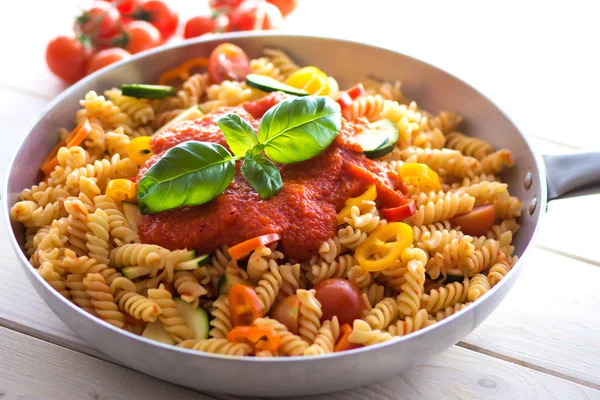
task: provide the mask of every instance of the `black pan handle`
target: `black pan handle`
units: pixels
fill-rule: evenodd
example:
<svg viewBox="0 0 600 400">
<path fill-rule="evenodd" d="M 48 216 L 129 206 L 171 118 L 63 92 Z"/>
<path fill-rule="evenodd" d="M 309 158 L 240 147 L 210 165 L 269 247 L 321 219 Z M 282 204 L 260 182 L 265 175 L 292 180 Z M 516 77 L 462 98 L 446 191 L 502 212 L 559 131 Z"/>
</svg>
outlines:
<svg viewBox="0 0 600 400">
<path fill-rule="evenodd" d="M 600 193 L 600 152 L 575 152 L 575 153 L 555 155 L 542 155 L 546 167 L 548 182 L 548 200 L 586 195 L 591 194 Z"/>
</svg>

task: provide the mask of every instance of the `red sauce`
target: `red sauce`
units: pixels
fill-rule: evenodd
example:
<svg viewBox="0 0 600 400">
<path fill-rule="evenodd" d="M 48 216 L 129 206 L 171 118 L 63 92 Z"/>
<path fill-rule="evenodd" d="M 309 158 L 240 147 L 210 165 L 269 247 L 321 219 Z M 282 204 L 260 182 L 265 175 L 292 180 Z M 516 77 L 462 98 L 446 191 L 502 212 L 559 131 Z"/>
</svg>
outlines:
<svg viewBox="0 0 600 400">
<path fill-rule="evenodd" d="M 321 155 L 304 162 L 279 166 L 283 181 L 283 189 L 276 195 L 265 201 L 249 186 L 238 171 L 233 181 L 225 191 L 211 202 L 198 206 L 180 208 L 143 216 L 138 225 L 140 236 L 144 243 L 154 243 L 171 249 L 188 248 L 204 253 L 213 251 L 222 244 L 233 245 L 257 236 L 269 233 L 281 234 L 280 246 L 288 258 L 294 260 L 305 260 L 316 254 L 321 243 L 334 236 L 336 229 L 336 213 L 342 208 L 348 198 L 360 195 L 373 183 L 378 185 L 378 205 L 385 207 L 395 207 L 401 203 L 405 187 L 399 176 L 384 163 L 368 159 L 347 138 L 364 127 L 359 123 L 344 122 L 337 138 Z M 216 121 L 225 113 L 235 111 L 256 126 L 257 122 L 241 108 L 235 108 L 208 115 L 198 120 L 185 123 L 153 139 L 151 143 L 154 150 L 164 150 L 186 140 L 210 141 L 225 144 L 222 135 L 216 126 Z M 138 177 L 159 158 L 158 154 L 148 161 Z"/>
</svg>

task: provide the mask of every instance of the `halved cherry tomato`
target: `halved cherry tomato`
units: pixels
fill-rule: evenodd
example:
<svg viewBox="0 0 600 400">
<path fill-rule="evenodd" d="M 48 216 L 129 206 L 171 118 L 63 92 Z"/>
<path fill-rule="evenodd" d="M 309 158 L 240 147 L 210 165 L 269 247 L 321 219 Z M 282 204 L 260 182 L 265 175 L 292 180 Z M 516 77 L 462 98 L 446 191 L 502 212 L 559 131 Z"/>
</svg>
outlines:
<svg viewBox="0 0 600 400">
<path fill-rule="evenodd" d="M 73 37 L 59 36 L 49 42 L 46 49 L 46 62 L 52 73 L 65 81 L 69 83 L 73 83 L 85 76 L 85 72 L 86 64 L 91 54 L 91 49 L 85 47 L 80 41 Z"/>
<path fill-rule="evenodd" d="M 211 79 L 214 83 L 218 84 L 226 80 L 243 81 L 249 72 L 249 59 L 245 52 L 239 47 L 230 43 L 225 43 L 216 47 L 210 55 L 208 71 Z"/>
<path fill-rule="evenodd" d="M 184 38 L 187 39 L 200 36 L 209 33 L 217 33 L 225 31 L 229 22 L 229 20 L 227 16 L 223 14 L 215 14 L 212 16 L 198 16 L 190 18 L 185 24 L 184 33 Z"/>
<path fill-rule="evenodd" d="M 58 143 L 49 154 L 42 164 L 40 168 L 47 175 L 53 171 L 58 164 L 58 160 L 56 156 L 60 148 L 64 146 L 68 148 L 79 145 L 87 136 L 91 131 L 91 126 L 87 118 L 82 122 L 65 138 Z"/>
<path fill-rule="evenodd" d="M 119 11 L 113 5 L 103 1 L 95 1 L 89 10 L 85 11 L 76 19 L 75 26 L 75 31 L 78 36 L 82 35 L 88 38 L 94 46 L 105 46 L 109 44 L 111 39 L 119 34 L 121 24 Z"/>
<path fill-rule="evenodd" d="M 290 332 L 296 334 L 298 331 L 300 313 L 299 315 L 300 301 L 297 295 L 292 295 L 285 298 L 271 311 L 271 317 L 275 319 L 287 327 Z"/>
<path fill-rule="evenodd" d="M 282 15 L 284 17 L 288 16 L 297 6 L 298 0 L 268 0 L 266 1 L 274 5 L 278 8 Z"/>
<path fill-rule="evenodd" d="M 252 324 L 255 319 L 263 316 L 262 309 L 262 304 L 252 287 L 240 284 L 234 284 L 229 292 L 228 297 L 230 309 L 230 320 L 233 326 L 247 326 Z"/>
<path fill-rule="evenodd" d="M 351 323 L 356 319 L 361 317 L 365 309 L 365 305 L 360 290 L 353 284 L 346 279 L 332 278 L 321 282 L 314 286 L 316 292 L 315 297 L 321 303 L 322 309 L 322 321 L 329 320 L 336 316 L 341 324 Z"/>
<path fill-rule="evenodd" d="M 416 205 L 413 199 L 409 199 L 405 204 L 398 207 L 382 209 L 382 214 L 385 219 L 389 222 L 400 221 L 413 215 L 416 213 Z"/>
<path fill-rule="evenodd" d="M 484 235 L 487 231 L 491 229 L 495 221 L 495 207 L 491 204 L 475 206 L 469 213 L 451 218 L 450 221 L 453 226 L 460 226 L 462 231 L 467 235 L 476 236 Z"/>
<path fill-rule="evenodd" d="M 271 326 L 237 326 L 227 333 L 226 338 L 231 342 L 246 343 L 252 345 L 256 351 L 267 351 L 274 352 L 278 349 L 280 342 L 280 336 Z"/>
<path fill-rule="evenodd" d="M 114 179 L 109 181 L 106 191 L 106 195 L 112 198 L 115 202 L 119 203 L 123 201 L 135 201 L 137 194 L 137 189 L 135 183 L 129 180 L 125 179 Z"/>
<path fill-rule="evenodd" d="M 139 166 L 142 166 L 153 154 L 150 144 L 151 136 L 140 136 L 133 139 L 127 144 L 126 150 L 127 148 L 128 157 L 135 163 Z"/>
<path fill-rule="evenodd" d="M 119 61 L 133 57 L 130 53 L 125 50 L 121 48 L 108 48 L 100 51 L 92 56 L 87 63 L 86 70 L 86 76 L 106 66 Z"/>
<path fill-rule="evenodd" d="M 134 21 L 127 25 L 125 30 L 126 36 L 126 42 L 125 49 L 132 54 L 135 54 L 161 45 L 163 41 L 161 34 L 158 29 L 148 22 L 142 21 Z"/>
<path fill-rule="evenodd" d="M 239 31 L 262 30 L 277 29 L 282 25 L 283 19 L 280 10 L 274 5 L 263 1 L 251 0 L 247 0 L 232 10 L 228 17 L 230 21 L 227 32 Z"/>
<path fill-rule="evenodd" d="M 272 233 L 259 236 L 245 241 L 229 248 L 229 254 L 233 260 L 238 260 L 245 257 L 247 255 L 252 251 L 260 247 L 280 240 L 280 234 Z"/>
<path fill-rule="evenodd" d="M 166 2 L 158 0 L 149 0 L 141 3 L 140 7 L 134 15 L 134 19 L 146 21 L 156 27 L 161 34 L 164 40 L 169 39 L 177 30 L 179 19 L 177 12 L 168 6 Z"/>
<path fill-rule="evenodd" d="M 334 347 L 334 352 L 338 352 L 352 349 L 362 347 L 362 345 L 358 344 L 352 343 L 347 339 L 352 332 L 352 327 L 348 324 L 343 324 L 340 329 L 340 337 Z"/>
</svg>

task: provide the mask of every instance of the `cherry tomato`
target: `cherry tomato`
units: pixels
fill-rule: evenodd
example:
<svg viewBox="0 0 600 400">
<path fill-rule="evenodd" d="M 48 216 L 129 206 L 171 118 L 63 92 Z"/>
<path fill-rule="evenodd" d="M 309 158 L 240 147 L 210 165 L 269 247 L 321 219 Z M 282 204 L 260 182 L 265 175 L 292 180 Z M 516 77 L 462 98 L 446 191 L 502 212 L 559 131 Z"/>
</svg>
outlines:
<svg viewBox="0 0 600 400">
<path fill-rule="evenodd" d="M 179 19 L 177 12 L 168 6 L 165 2 L 158 0 L 151 0 L 141 3 L 140 8 L 135 16 L 136 19 L 146 21 L 150 23 L 158 29 L 164 39 L 165 40 L 169 39 L 177 30 Z"/>
<path fill-rule="evenodd" d="M 450 221 L 453 226 L 460 226 L 462 231 L 467 235 L 476 236 L 484 235 L 493 226 L 495 219 L 495 207 L 491 204 L 475 206 L 469 213 L 451 218 Z"/>
<path fill-rule="evenodd" d="M 361 317 L 364 311 L 365 305 L 360 290 L 350 282 L 346 280 L 337 278 L 333 278 L 321 282 L 314 286 L 316 292 L 315 297 L 321 303 L 323 314 L 321 320 L 330 320 L 336 315 L 340 324 L 352 324 L 354 320 Z"/>
<path fill-rule="evenodd" d="M 111 64 L 131 57 L 131 54 L 125 50 L 120 48 L 110 48 L 108 49 L 102 50 L 92 56 L 87 63 L 85 74 L 88 75 L 95 71 L 100 69 Z"/>
<path fill-rule="evenodd" d="M 211 54 L 209 60 L 209 65 L 208 70 L 210 77 L 214 83 L 218 84 L 226 80 L 243 81 L 249 72 L 249 58 L 243 50 L 237 46 L 229 43 L 225 43 L 216 47 Z"/>
<path fill-rule="evenodd" d="M 287 327 L 290 332 L 295 334 L 298 332 L 299 316 L 300 301 L 297 295 L 292 295 L 287 297 L 279 303 L 277 305 L 271 312 L 271 317 L 275 319 Z"/>
<path fill-rule="evenodd" d="M 122 19 L 126 19 L 130 15 L 134 13 L 137 9 L 139 4 L 139 0 L 109 0 L 120 13 L 121 13 Z"/>
<path fill-rule="evenodd" d="M 213 11 L 226 10 L 230 10 L 236 7 L 237 7 L 245 1 L 246 0 L 209 0 L 209 6 Z"/>
<path fill-rule="evenodd" d="M 85 76 L 85 70 L 87 61 L 92 51 L 87 48 L 79 41 L 75 37 L 59 36 L 49 42 L 46 49 L 46 61 L 49 68 L 55 75 L 69 83 L 75 82 Z"/>
<path fill-rule="evenodd" d="M 268 0 L 266 1 L 276 6 L 280 11 L 283 17 L 287 17 L 297 6 L 298 2 L 298 0 Z"/>
<path fill-rule="evenodd" d="M 183 36 L 187 39 L 203 35 L 207 33 L 218 32 L 224 32 L 226 29 L 229 22 L 228 17 L 222 14 L 217 14 L 213 17 L 203 16 L 198 16 L 190 18 L 186 23 Z"/>
<path fill-rule="evenodd" d="M 148 49 L 153 48 L 162 44 L 162 38 L 158 29 L 149 23 L 144 21 L 132 21 L 126 28 L 126 32 L 128 39 L 125 49 L 132 54 L 135 54 Z"/>
<path fill-rule="evenodd" d="M 76 20 L 76 32 L 79 31 L 90 39 L 94 46 L 106 46 L 112 38 L 119 34 L 120 30 L 120 13 L 113 5 L 103 1 L 96 1 L 89 10 L 83 12 Z"/>
<path fill-rule="evenodd" d="M 244 2 L 239 6 L 233 10 L 229 17 L 230 22 L 228 28 L 228 32 L 239 31 L 260 30 L 276 29 L 282 26 L 283 18 L 278 8 L 272 4 L 262 1 L 249 0 Z"/>
</svg>

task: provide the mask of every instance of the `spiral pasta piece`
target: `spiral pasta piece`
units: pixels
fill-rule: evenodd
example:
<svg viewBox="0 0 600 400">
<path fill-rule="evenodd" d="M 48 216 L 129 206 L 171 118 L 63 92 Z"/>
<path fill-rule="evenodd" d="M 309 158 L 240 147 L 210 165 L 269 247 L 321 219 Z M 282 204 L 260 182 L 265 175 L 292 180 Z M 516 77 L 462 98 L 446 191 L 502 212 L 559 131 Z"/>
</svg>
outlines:
<svg viewBox="0 0 600 400">
<path fill-rule="evenodd" d="M 170 251 L 158 245 L 144 244 L 127 244 L 114 249 L 110 253 L 110 260 L 111 264 L 121 267 L 134 266 L 147 266 L 154 267 L 156 271 L 157 271 L 165 266 L 166 258 L 169 255 Z"/>
<path fill-rule="evenodd" d="M 460 238 L 451 240 L 442 251 L 434 254 L 429 260 L 426 267 L 426 271 L 432 279 L 437 279 L 441 275 L 445 276 L 447 271 L 459 265 L 460 262 L 469 258 L 472 257 L 475 251 L 475 246 L 471 243 L 473 239 L 469 236 L 464 236 Z"/>
<path fill-rule="evenodd" d="M 332 320 L 327 320 L 323 322 L 314 341 L 304 352 L 305 356 L 325 354 L 333 352 L 334 347 L 339 337 L 340 331 L 339 321 L 335 315 Z"/>
<path fill-rule="evenodd" d="M 447 140 L 446 145 L 448 148 L 460 151 L 464 155 L 476 158 L 479 160 L 483 159 L 494 151 L 493 147 L 486 141 L 478 138 L 468 136 L 458 132 L 451 132 L 446 135 Z"/>
<path fill-rule="evenodd" d="M 462 271 L 464 276 L 471 276 L 484 270 L 493 265 L 497 260 L 506 257 L 500 250 L 500 245 L 498 241 L 490 239 L 486 239 L 481 247 L 475 246 L 475 250 L 473 254 L 459 261 L 457 267 Z"/>
<path fill-rule="evenodd" d="M 254 289 L 263 307 L 263 314 L 267 314 L 274 302 L 280 290 L 282 283 L 282 278 L 280 273 L 278 264 L 273 260 L 269 260 L 269 272 L 263 275 L 262 279 L 258 282 L 258 286 Z"/>
<path fill-rule="evenodd" d="M 382 112 L 385 100 L 379 95 L 368 95 L 364 96 L 361 96 L 357 98 L 347 107 L 342 110 L 342 115 L 347 121 L 352 121 L 360 117 L 365 117 L 371 122 L 376 120 L 381 112 Z"/>
<path fill-rule="evenodd" d="M 120 89 L 113 88 L 104 92 L 105 96 L 130 117 L 134 124 L 146 124 L 154 118 L 154 110 L 147 99 L 140 99 L 123 95 Z"/>
<path fill-rule="evenodd" d="M 94 307 L 91 302 L 91 297 L 87 292 L 86 287 L 83 282 L 83 277 L 80 275 L 74 274 L 70 274 L 66 276 L 65 284 L 69 291 L 72 301 L 78 306 L 90 314 L 95 315 Z"/>
<path fill-rule="evenodd" d="M 370 205 L 371 206 L 368 212 L 362 212 L 358 206 L 352 206 L 350 210 L 350 216 L 343 219 L 347 224 L 355 229 L 359 229 L 363 232 L 368 233 L 372 231 L 379 226 L 380 218 L 377 210 L 373 201 L 372 204 L 363 204 L 366 205 Z"/>
<path fill-rule="evenodd" d="M 86 292 L 90 296 L 91 300 L 90 300 L 97 316 L 108 323 L 121 329 L 125 324 L 125 316 L 120 312 L 112 294 L 102 275 L 95 273 L 90 273 L 83 279 L 83 283 L 86 288 Z"/>
<path fill-rule="evenodd" d="M 252 351 L 252 347 L 245 343 L 236 343 L 230 342 L 226 339 L 222 338 L 210 338 L 212 339 L 198 340 L 192 339 L 184 341 L 178 344 L 179 347 L 209 353 L 226 355 L 237 356 L 244 356 L 249 355 Z"/>
<path fill-rule="evenodd" d="M 162 311 L 159 305 L 151 300 L 133 291 L 121 290 L 116 293 L 115 298 L 120 310 L 127 313 L 135 318 L 148 322 L 155 322 Z"/>
<path fill-rule="evenodd" d="M 446 142 L 446 138 L 440 130 L 436 128 L 436 129 L 424 131 L 418 133 L 413 137 L 412 142 L 413 146 L 421 148 L 440 149 L 444 148 Z"/>
<path fill-rule="evenodd" d="M 386 100 L 392 100 L 401 103 L 403 102 L 404 98 L 401 87 L 402 87 L 402 83 L 400 81 L 390 82 L 381 82 L 370 78 L 366 78 L 368 79 L 363 80 L 363 84 L 365 91 L 367 95 L 379 95 Z"/>
<path fill-rule="evenodd" d="M 310 268 L 310 272 L 308 275 L 308 279 L 314 284 L 316 284 L 327 279 L 334 278 L 346 278 L 349 270 L 353 266 L 357 264 L 353 256 L 351 255 L 343 255 L 329 263 L 324 260 L 320 259 L 316 264 L 312 264 Z"/>
<path fill-rule="evenodd" d="M 319 248 L 319 254 L 326 262 L 330 263 L 342 252 L 342 247 L 337 237 L 335 237 L 323 242 Z"/>
<path fill-rule="evenodd" d="M 347 279 L 352 283 L 360 290 L 367 288 L 374 283 L 374 279 L 371 273 L 363 270 L 360 265 L 354 265 L 348 270 Z"/>
<path fill-rule="evenodd" d="M 315 296 L 316 291 L 314 289 L 308 290 L 298 289 L 297 294 L 300 302 L 298 332 L 300 337 L 309 344 L 313 343 L 318 333 L 318 331 L 321 325 L 320 320 L 322 314 L 321 305 Z"/>
<path fill-rule="evenodd" d="M 446 111 L 441 111 L 438 115 L 432 118 L 427 118 L 426 124 L 429 129 L 439 129 L 442 133 L 447 134 L 456 128 L 462 121 L 463 117 L 455 113 Z"/>
<path fill-rule="evenodd" d="M 439 172 L 443 172 L 460 178 L 473 176 L 479 173 L 482 167 L 480 162 L 475 158 L 466 156 L 455 150 L 445 149 L 423 149 L 416 147 L 407 147 L 399 152 L 400 158 L 406 162 L 411 162 L 424 163 L 434 170 Z"/>
<path fill-rule="evenodd" d="M 192 303 L 194 307 L 197 307 L 199 303 L 199 298 L 207 294 L 207 290 L 200 284 L 191 272 L 187 271 L 177 271 L 174 276 L 174 284 L 175 288 L 181 297 L 181 299 L 187 302 Z"/>
<path fill-rule="evenodd" d="M 513 217 L 512 219 L 508 219 L 501 222 L 500 224 L 494 225 L 492 227 L 486 234 L 487 239 L 492 239 L 499 240 L 502 235 L 507 232 L 511 232 L 513 238 L 520 228 L 520 226 L 517 222 Z"/>
<path fill-rule="evenodd" d="M 227 334 L 232 328 L 232 324 L 230 320 L 230 310 L 228 298 L 226 295 L 221 295 L 213 302 L 212 306 L 213 308 L 211 312 L 212 318 L 209 325 L 213 328 L 210 331 L 210 336 L 214 338 L 225 338 Z"/>
<path fill-rule="evenodd" d="M 397 317 L 399 308 L 395 298 L 387 297 L 380 301 L 370 312 L 365 318 L 365 321 L 369 324 L 372 329 L 376 329 L 381 330 L 386 329 L 390 322 Z"/>
<path fill-rule="evenodd" d="M 87 225 L 88 231 L 85 235 L 87 241 L 86 245 L 89 252 L 89 256 L 95 259 L 100 263 L 105 264 L 109 264 L 109 243 L 110 237 L 109 232 L 110 228 L 106 212 L 101 209 L 96 209 L 93 214 L 87 214 Z"/>
<path fill-rule="evenodd" d="M 68 220 L 69 243 L 71 248 L 75 250 L 78 255 L 84 255 L 88 253 L 87 244 L 87 239 L 86 235 L 88 232 L 88 228 L 87 224 L 88 220 L 88 208 L 78 199 L 71 198 L 63 203 L 69 215 Z"/>
<path fill-rule="evenodd" d="M 279 266 L 279 271 L 282 278 L 282 283 L 279 294 L 278 296 L 280 300 L 288 296 L 294 295 L 298 289 L 306 289 L 306 281 L 304 275 L 301 270 L 300 263 L 293 264 L 287 263 Z"/>
<path fill-rule="evenodd" d="M 102 195 L 94 197 L 94 206 L 106 212 L 108 219 L 110 230 L 110 236 L 123 245 L 123 244 L 140 243 L 139 235 L 137 233 L 137 226 L 135 230 L 131 227 L 121 211 L 113 199 L 106 195 Z"/>
<path fill-rule="evenodd" d="M 417 112 L 403 104 L 400 104 L 395 101 L 385 101 L 382 109 L 380 113 L 380 117 L 392 120 L 398 127 L 400 142 L 406 145 L 411 145 L 413 132 L 418 132 L 420 128 L 419 122 L 421 119 L 421 115 Z"/>
<path fill-rule="evenodd" d="M 250 69 L 251 73 L 261 75 L 268 76 L 280 81 L 283 81 L 283 77 L 280 71 L 268 58 L 262 57 L 263 58 L 253 59 L 250 62 Z"/>
<path fill-rule="evenodd" d="M 488 155 L 481 160 L 481 169 L 484 174 L 497 174 L 501 172 L 505 167 L 513 167 L 515 164 L 511 151 L 507 149 L 502 149 Z"/>
<path fill-rule="evenodd" d="M 388 326 L 387 331 L 393 336 L 404 336 L 417 331 L 425 328 L 437 322 L 429 319 L 429 315 L 425 309 L 421 309 L 413 316 L 408 316 L 403 320 L 398 320 L 394 323 Z"/>
<path fill-rule="evenodd" d="M 222 83 L 208 87 L 206 91 L 208 99 L 213 101 L 216 100 L 221 101 L 223 106 L 235 106 L 251 99 L 253 95 L 252 90 L 245 85 L 246 84 L 235 81 L 223 81 Z"/>
<path fill-rule="evenodd" d="M 464 214 L 471 211 L 475 203 L 475 199 L 467 194 L 461 195 L 453 193 L 446 193 L 443 197 L 439 198 L 435 203 L 432 202 L 419 206 L 415 214 L 411 218 L 412 225 L 428 225 L 438 221 L 448 219 L 456 215 Z"/>
<path fill-rule="evenodd" d="M 247 266 L 247 270 L 248 274 L 252 279 L 256 281 L 260 280 L 265 273 L 269 270 L 269 260 L 274 259 L 283 259 L 283 254 L 278 251 L 274 251 L 268 247 L 264 246 L 260 246 L 260 247 L 252 252 L 248 259 Z"/>
<path fill-rule="evenodd" d="M 433 316 L 436 322 L 439 322 L 446 318 L 447 318 L 454 314 L 463 309 L 471 303 L 459 303 L 452 306 L 446 307 L 444 310 L 438 311 Z"/>
<path fill-rule="evenodd" d="M 442 229 L 440 230 L 433 229 L 424 231 L 423 227 L 420 227 L 419 232 L 425 232 L 417 240 L 416 238 L 415 246 L 427 251 L 433 256 L 436 253 L 442 252 L 447 245 L 454 240 L 460 239 L 465 236 L 462 231 Z M 416 230 L 414 226 L 413 231 L 414 235 Z"/>
<path fill-rule="evenodd" d="M 367 234 L 359 229 L 354 229 L 352 226 L 348 225 L 339 229 L 337 235 L 338 241 L 342 247 L 353 250 L 363 243 L 367 240 Z"/>
<path fill-rule="evenodd" d="M 398 316 L 403 317 L 414 315 L 419 310 L 424 289 L 425 277 L 425 268 L 422 262 L 418 260 L 412 260 L 408 262 L 407 271 L 404 277 L 405 281 L 401 288 L 402 292 L 398 297 Z M 384 329 L 384 327 L 380 327 L 379 329 Z"/>
<path fill-rule="evenodd" d="M 55 269 L 52 263 L 48 262 L 43 262 L 37 270 L 38 274 L 55 290 L 64 297 L 68 299 L 72 299 L 66 285 L 61 276 Z"/>
<path fill-rule="evenodd" d="M 37 210 L 38 204 L 34 201 L 28 200 L 23 201 L 16 202 L 11 209 L 11 217 L 15 220 L 24 223 L 31 221 L 33 212 Z"/>
<path fill-rule="evenodd" d="M 468 300 L 471 302 L 475 301 L 485 294 L 486 292 L 490 290 L 490 283 L 486 275 L 480 274 L 475 274 L 470 281 L 470 286 L 468 290 Z"/>
<path fill-rule="evenodd" d="M 148 289 L 148 298 L 158 305 L 162 312 L 157 316 L 162 323 L 167 333 L 178 343 L 195 337 L 195 333 L 187 324 L 180 314 L 170 292 L 166 290 L 164 285 L 161 283 L 158 289 Z"/>
<path fill-rule="evenodd" d="M 264 49 L 263 52 L 268 58 L 274 66 L 276 68 L 280 71 L 281 79 L 285 79 L 294 72 L 301 68 L 286 54 L 286 53 L 280 50 L 274 49 Z"/>
<path fill-rule="evenodd" d="M 106 150 L 110 156 L 117 154 L 123 158 L 128 156 L 127 147 L 131 139 L 126 133 L 125 135 L 123 128 L 119 127 L 113 131 L 106 132 L 105 137 L 106 146 Z"/>
<path fill-rule="evenodd" d="M 361 290 L 364 303 L 368 312 L 372 310 L 374 306 L 381 302 L 385 296 L 385 286 L 375 283 L 374 283 L 369 286 Z"/>
<path fill-rule="evenodd" d="M 490 287 L 494 287 L 497 283 L 507 275 L 510 270 L 511 270 L 512 266 L 508 259 L 502 258 L 492 265 L 489 270 L 487 277 L 490 283 Z"/>
<path fill-rule="evenodd" d="M 366 346 L 384 342 L 392 339 L 392 335 L 388 332 L 374 329 L 365 321 L 359 319 L 355 319 L 353 323 L 353 329 L 348 338 L 349 342 L 359 344 L 365 345 Z"/>
<path fill-rule="evenodd" d="M 279 350 L 282 355 L 297 356 L 303 355 L 305 351 L 309 346 L 307 342 L 298 336 L 288 331 L 285 325 L 282 324 L 276 320 L 267 317 L 263 318 L 258 318 L 254 321 L 254 325 L 259 326 L 268 326 L 274 329 L 280 336 Z"/>
<path fill-rule="evenodd" d="M 427 312 L 431 314 L 443 309 L 453 306 L 458 303 L 463 303 L 467 298 L 470 282 L 469 278 L 465 278 L 462 284 L 458 282 L 454 282 L 446 285 L 438 289 L 432 289 L 429 293 L 422 296 L 421 307 L 427 310 Z"/>
<path fill-rule="evenodd" d="M 468 186 L 462 187 L 456 190 L 455 193 L 460 194 L 467 194 L 475 198 L 475 204 L 483 204 L 492 203 L 496 201 L 502 201 L 509 198 L 508 185 L 500 182 L 490 182 L 485 181 Z"/>
<path fill-rule="evenodd" d="M 494 201 L 495 212 L 496 214 L 496 219 L 514 219 L 520 216 L 522 211 L 523 205 L 520 199 L 511 195 L 509 198 L 497 200 Z"/>
</svg>

